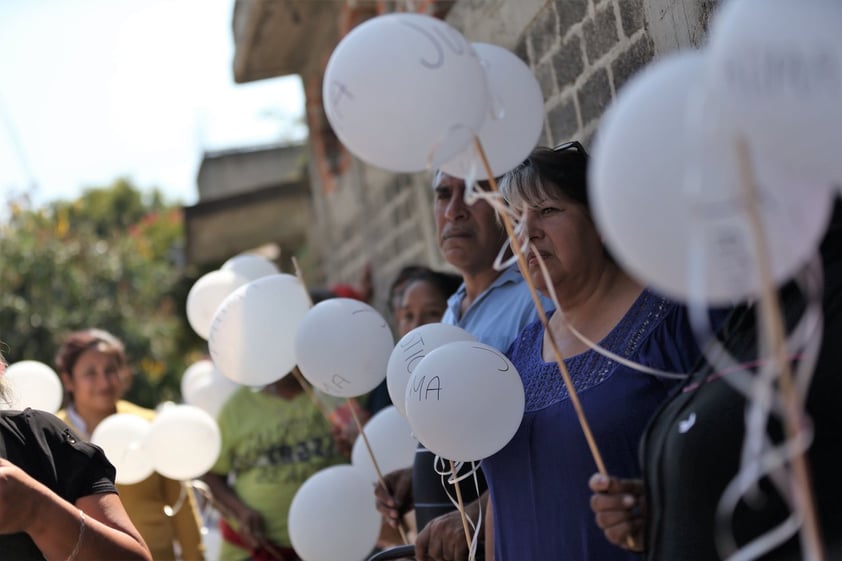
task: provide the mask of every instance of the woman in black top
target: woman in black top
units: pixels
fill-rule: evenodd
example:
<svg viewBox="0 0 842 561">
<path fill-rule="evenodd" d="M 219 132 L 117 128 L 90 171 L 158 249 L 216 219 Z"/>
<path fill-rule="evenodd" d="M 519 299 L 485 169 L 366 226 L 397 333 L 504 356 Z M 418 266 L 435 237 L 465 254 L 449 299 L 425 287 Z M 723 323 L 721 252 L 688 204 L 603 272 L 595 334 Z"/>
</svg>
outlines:
<svg viewBox="0 0 842 561">
<path fill-rule="evenodd" d="M 741 467 L 747 400 L 726 378 L 729 372 L 717 373 L 707 364 L 687 380 L 683 387 L 652 420 L 642 443 L 644 482 L 592 477 L 592 506 L 607 538 L 619 546 L 645 552 L 646 559 L 654 561 L 715 561 L 726 557 L 782 524 L 795 510 L 787 488 L 792 475 L 785 473 L 777 485 L 766 476 L 723 517 L 717 513 L 721 497 Z M 806 458 L 811 471 L 812 493 L 827 560 L 842 560 L 842 365 L 842 215 L 839 204 L 821 247 L 824 284 L 822 308 L 824 325 L 820 349 L 806 401 L 806 411 L 814 434 Z M 756 310 L 752 305 L 736 309 L 718 334 L 727 349 L 741 363 L 750 363 L 758 356 Z M 746 558 L 768 561 L 788 561 L 803 558 L 798 531 L 790 531 L 779 544 Z M 805 310 L 804 296 L 792 284 L 779 290 L 781 307 L 788 334 Z M 773 412 L 766 426 L 766 436 L 775 444 L 782 442 L 784 431 L 781 417 Z"/>
<path fill-rule="evenodd" d="M 66 425 L 51 414 L 26 408 L 22 411 L 0 410 L 0 558 L 18 561 L 41 560 L 138 560 L 151 561 L 151 554 L 125 511 L 114 486 L 115 470 L 99 448 L 76 439 Z M 0 382 L 6 366 L 0 356 Z"/>
</svg>

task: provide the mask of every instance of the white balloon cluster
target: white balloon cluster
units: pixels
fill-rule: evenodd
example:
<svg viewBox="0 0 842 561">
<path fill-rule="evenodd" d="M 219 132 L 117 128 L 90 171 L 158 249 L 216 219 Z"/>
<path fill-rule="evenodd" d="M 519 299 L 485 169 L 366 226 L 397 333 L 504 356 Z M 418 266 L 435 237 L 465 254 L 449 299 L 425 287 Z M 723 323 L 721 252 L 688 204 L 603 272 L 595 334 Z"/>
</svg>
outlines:
<svg viewBox="0 0 842 561">
<path fill-rule="evenodd" d="M 209 351 L 214 365 L 228 378 L 240 384 L 258 386 L 269 384 L 287 375 L 297 363 L 293 349 L 293 342 L 300 323 L 310 308 L 310 299 L 305 287 L 296 276 L 280 273 L 259 278 L 244 285 L 232 292 L 220 305 L 212 321 L 209 339 Z"/>
<path fill-rule="evenodd" d="M 221 373 L 210 360 L 203 359 L 189 366 L 182 375 L 181 384 L 182 397 L 185 403 L 196 406 L 205 411 L 214 418 L 216 418 L 227 400 L 241 385 L 235 382 Z"/>
<path fill-rule="evenodd" d="M 454 28 L 441 20 L 425 15 L 404 13 L 375 17 L 359 25 L 341 40 L 328 61 L 323 80 L 324 112 L 340 140 L 356 156 L 373 165 L 395 172 L 416 172 L 438 166 L 456 177 L 488 178 L 473 144 L 473 139 L 479 136 L 493 173 L 499 175 L 518 165 L 536 144 L 544 122 L 543 97 L 539 85 L 527 65 L 512 53 L 498 46 L 478 43 L 471 44 Z"/>
<path fill-rule="evenodd" d="M 132 484 L 140 482 L 156 471 L 169 478 L 180 480 L 188 480 L 199 477 L 208 471 L 216 461 L 220 452 L 221 440 L 218 425 L 206 411 L 190 405 L 171 405 L 162 409 L 152 422 L 132 414 L 120 413 L 109 416 L 98 425 L 91 436 L 91 442 L 100 446 L 116 469 L 116 482 L 122 484 Z"/>
<path fill-rule="evenodd" d="M 433 350 L 447 343 L 458 341 L 475 341 L 475 338 L 466 331 L 456 326 L 440 323 L 432 323 L 417 327 L 409 332 L 400 339 L 391 353 L 387 366 L 387 386 L 391 400 L 401 415 L 406 416 L 405 399 L 408 382 L 421 360 Z"/>
<path fill-rule="evenodd" d="M 198 279 L 193 285 L 188 293 L 186 308 L 188 322 L 196 333 L 204 339 L 208 339 L 213 318 L 217 310 L 226 297 L 240 287 L 249 282 L 265 276 L 279 273 L 276 266 L 269 260 L 256 254 L 240 254 L 226 261 L 220 269 L 209 272 Z"/>
<path fill-rule="evenodd" d="M 433 350 L 418 364 L 407 383 L 405 400 L 406 414 L 414 435 L 432 452 L 444 458 L 456 461 L 479 461 L 492 455 L 505 446 L 517 431 L 524 413 L 525 398 L 523 386 L 518 371 L 503 353 L 488 345 L 473 341 L 457 341 L 445 344 Z"/>
<path fill-rule="evenodd" d="M 842 140 L 842 36 L 842 4 L 833 0 L 794 3 L 787 0 L 740 0 L 727 3 L 712 21 L 709 44 L 701 51 L 680 52 L 661 58 L 632 78 L 603 117 L 595 139 L 590 180 L 592 205 L 597 225 L 615 257 L 640 280 L 678 299 L 722 304 L 757 296 L 762 285 L 749 215 L 737 147 L 740 141 L 747 146 L 759 195 L 755 203 L 767 241 L 773 282 L 780 284 L 795 275 L 814 253 L 829 220 L 835 186 L 842 186 L 842 159 L 837 156 Z"/>
</svg>

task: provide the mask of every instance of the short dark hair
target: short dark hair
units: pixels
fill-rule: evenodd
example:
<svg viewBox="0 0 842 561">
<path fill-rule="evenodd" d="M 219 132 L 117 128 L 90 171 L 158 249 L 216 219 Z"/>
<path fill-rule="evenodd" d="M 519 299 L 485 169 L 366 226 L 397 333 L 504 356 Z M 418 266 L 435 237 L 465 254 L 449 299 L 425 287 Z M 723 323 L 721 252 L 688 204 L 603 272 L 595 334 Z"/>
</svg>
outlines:
<svg viewBox="0 0 842 561">
<path fill-rule="evenodd" d="M 404 265 L 390 285 L 388 295 L 387 306 L 391 314 L 395 312 L 393 304 L 394 299 L 403 289 L 409 280 L 414 277 L 422 274 L 431 273 L 432 269 L 427 266 L 418 264 Z"/>
<path fill-rule="evenodd" d="M 406 279 L 404 286 L 407 287 L 412 283 L 420 281 L 430 283 L 442 297 L 446 301 L 451 295 L 457 291 L 462 282 L 462 278 L 458 275 L 434 270 L 427 271 L 423 271 Z"/>
<path fill-rule="evenodd" d="M 538 147 L 533 150 L 523 163 L 510 171 L 504 176 L 500 184 L 500 189 L 506 199 L 515 207 L 523 202 L 533 205 L 549 198 L 567 197 L 589 209 L 587 173 L 589 156 L 580 143 L 569 143 L 555 148 Z M 569 146 L 573 149 L 563 149 Z"/>
<path fill-rule="evenodd" d="M 64 372 L 72 376 L 72 370 L 81 355 L 89 349 L 102 346 L 100 350 L 114 357 L 120 366 L 127 366 L 127 360 L 124 345 L 117 337 L 102 329 L 90 328 L 69 333 L 63 340 L 55 358 L 55 364 L 59 373 Z"/>
</svg>

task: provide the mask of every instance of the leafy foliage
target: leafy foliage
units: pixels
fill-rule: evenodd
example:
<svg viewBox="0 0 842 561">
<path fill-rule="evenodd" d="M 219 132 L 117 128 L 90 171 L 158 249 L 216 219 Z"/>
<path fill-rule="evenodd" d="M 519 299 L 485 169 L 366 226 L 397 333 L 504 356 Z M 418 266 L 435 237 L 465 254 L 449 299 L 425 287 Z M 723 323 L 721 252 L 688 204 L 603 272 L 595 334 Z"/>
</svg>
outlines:
<svg viewBox="0 0 842 561">
<path fill-rule="evenodd" d="M 31 358 L 51 365 L 61 337 L 68 331 L 88 327 L 101 327 L 112 332 L 124 341 L 136 375 L 127 399 L 149 407 L 179 396 L 179 381 L 186 365 L 198 359 L 202 352 L 201 341 L 191 331 L 185 320 L 184 305 L 191 284 L 178 267 L 180 249 L 183 245 L 183 221 L 180 206 L 167 203 L 157 190 L 147 197 L 126 180 L 120 178 L 111 187 L 87 189 L 76 201 L 58 201 L 36 210 L 12 203 L 0 228 L 0 338 L 8 363 Z"/>
</svg>

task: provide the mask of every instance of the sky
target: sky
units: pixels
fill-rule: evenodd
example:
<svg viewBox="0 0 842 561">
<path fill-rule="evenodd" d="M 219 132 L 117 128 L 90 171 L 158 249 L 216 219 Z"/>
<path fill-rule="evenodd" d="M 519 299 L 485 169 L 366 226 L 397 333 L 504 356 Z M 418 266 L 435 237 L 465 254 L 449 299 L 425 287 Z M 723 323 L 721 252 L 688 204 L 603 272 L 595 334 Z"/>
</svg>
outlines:
<svg viewBox="0 0 842 561">
<path fill-rule="evenodd" d="M 127 177 L 141 190 L 160 189 L 170 201 L 191 205 L 197 201 L 196 177 L 203 152 L 305 138 L 303 115 L 304 93 L 297 75 L 235 85 L 232 67 L 234 49 L 232 27 L 234 0 L 1 0 L 0 5 L 0 202 L 27 193 L 35 206 L 57 199 L 74 199 L 87 187 L 107 186 L 119 177 Z"/>
</svg>

